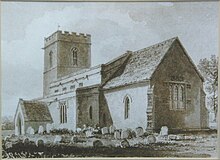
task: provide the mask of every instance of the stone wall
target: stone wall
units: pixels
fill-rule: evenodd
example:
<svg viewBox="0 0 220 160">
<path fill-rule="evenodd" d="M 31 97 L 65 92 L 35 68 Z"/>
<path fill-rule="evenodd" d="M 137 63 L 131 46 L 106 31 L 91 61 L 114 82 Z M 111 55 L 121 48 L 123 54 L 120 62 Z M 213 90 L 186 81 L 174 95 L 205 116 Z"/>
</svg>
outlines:
<svg viewBox="0 0 220 160">
<path fill-rule="evenodd" d="M 99 85 L 94 85 L 94 86 L 79 88 L 76 90 L 76 94 L 77 100 L 76 98 L 77 112 L 77 127 L 83 128 L 83 125 L 94 127 L 95 125 L 99 125 Z M 92 108 L 91 110 L 89 109 Z"/>
<path fill-rule="evenodd" d="M 147 125 L 147 114 L 146 114 L 148 103 L 147 95 L 148 91 L 148 82 L 136 84 L 131 85 L 122 87 L 109 90 L 105 90 L 104 93 L 105 103 L 101 103 L 101 105 L 106 105 L 106 108 L 109 108 L 109 110 L 113 124 L 116 128 L 123 129 L 129 128 L 134 129 L 137 127 L 141 127 L 145 129 L 146 129 Z M 130 100 L 129 115 L 127 119 L 125 119 L 125 97 L 129 97 Z"/>
<path fill-rule="evenodd" d="M 154 85 L 154 93 L 155 129 L 158 130 L 163 126 L 169 126 L 167 128 L 178 129 L 201 128 L 201 110 L 202 106 L 200 98 L 201 98 L 200 94 L 200 90 L 203 90 L 203 82 L 199 75 L 194 68 L 193 64 L 191 63 L 189 58 L 185 55 L 182 47 L 178 41 L 175 41 L 173 45 L 165 56 L 163 60 L 152 77 L 151 85 Z M 170 94 L 169 89 L 169 82 L 174 83 L 181 83 L 185 85 L 186 93 L 186 105 L 185 109 L 179 110 L 172 110 L 169 108 L 170 104 L 170 100 L 169 98 Z"/>
</svg>

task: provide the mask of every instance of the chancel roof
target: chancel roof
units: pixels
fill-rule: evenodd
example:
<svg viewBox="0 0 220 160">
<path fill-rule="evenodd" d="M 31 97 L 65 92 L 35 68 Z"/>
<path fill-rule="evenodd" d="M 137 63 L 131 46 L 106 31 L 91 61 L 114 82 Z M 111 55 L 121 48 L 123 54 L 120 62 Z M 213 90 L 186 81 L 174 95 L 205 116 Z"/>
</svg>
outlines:
<svg viewBox="0 0 220 160">
<path fill-rule="evenodd" d="M 143 49 L 131 53 L 129 60 L 128 60 L 124 70 L 122 74 L 108 81 L 104 86 L 104 88 L 110 88 L 129 84 L 146 80 L 150 79 L 152 75 L 169 49 L 175 40 L 179 38 L 175 37 L 162 42 Z"/>
</svg>

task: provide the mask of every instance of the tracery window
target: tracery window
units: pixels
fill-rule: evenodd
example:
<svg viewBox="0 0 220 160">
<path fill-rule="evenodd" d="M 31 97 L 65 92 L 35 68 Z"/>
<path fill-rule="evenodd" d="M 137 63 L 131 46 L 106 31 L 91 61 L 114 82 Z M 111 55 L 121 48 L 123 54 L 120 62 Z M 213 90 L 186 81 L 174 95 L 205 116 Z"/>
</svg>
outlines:
<svg viewBox="0 0 220 160">
<path fill-rule="evenodd" d="M 182 84 L 180 84 L 176 83 L 178 84 L 173 83 L 174 84 L 170 83 L 172 84 L 169 84 L 169 90 L 170 96 L 169 94 L 170 102 L 170 109 L 172 110 L 185 109 L 186 107 L 186 91 L 185 86 L 187 85 Z"/>
</svg>

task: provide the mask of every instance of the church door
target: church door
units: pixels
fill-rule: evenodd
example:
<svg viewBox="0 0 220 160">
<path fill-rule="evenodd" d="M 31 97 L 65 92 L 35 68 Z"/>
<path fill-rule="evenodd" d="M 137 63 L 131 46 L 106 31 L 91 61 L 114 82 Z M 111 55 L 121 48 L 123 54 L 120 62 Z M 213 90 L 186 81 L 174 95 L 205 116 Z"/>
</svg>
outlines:
<svg viewBox="0 0 220 160">
<path fill-rule="evenodd" d="M 18 116 L 18 122 L 17 120 L 18 126 L 17 124 L 18 128 L 18 134 L 21 135 L 22 133 L 22 122 L 20 116 Z"/>
</svg>

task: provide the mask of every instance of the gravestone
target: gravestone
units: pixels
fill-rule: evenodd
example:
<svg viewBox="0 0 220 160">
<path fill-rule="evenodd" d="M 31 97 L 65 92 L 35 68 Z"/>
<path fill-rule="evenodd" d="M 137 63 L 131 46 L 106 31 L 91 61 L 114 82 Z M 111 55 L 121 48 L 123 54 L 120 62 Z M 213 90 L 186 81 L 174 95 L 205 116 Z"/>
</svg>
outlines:
<svg viewBox="0 0 220 160">
<path fill-rule="evenodd" d="M 38 139 L 35 141 L 35 145 L 38 147 L 40 147 L 44 146 L 44 140 L 42 139 Z"/>
<path fill-rule="evenodd" d="M 89 130 L 85 131 L 85 133 L 87 138 L 95 136 L 93 134 L 93 131 L 92 130 Z"/>
<path fill-rule="evenodd" d="M 46 126 L 46 133 L 48 133 L 49 134 L 52 129 L 52 125 L 48 123 Z"/>
<path fill-rule="evenodd" d="M 156 143 L 156 137 L 153 135 L 149 135 L 148 137 L 147 135 L 147 140 L 149 144 Z"/>
<path fill-rule="evenodd" d="M 114 138 L 116 139 L 120 139 L 121 137 L 120 131 L 116 130 L 114 133 Z"/>
<path fill-rule="evenodd" d="M 39 126 L 38 133 L 39 134 L 43 134 L 44 130 L 43 126 Z"/>
<path fill-rule="evenodd" d="M 162 126 L 161 128 L 160 135 L 163 136 L 168 136 L 168 127 L 166 126 Z"/>
<path fill-rule="evenodd" d="M 78 133 L 82 131 L 82 129 L 81 128 L 77 128 L 76 131 Z"/>
<path fill-rule="evenodd" d="M 112 125 L 109 127 L 109 131 L 112 135 L 115 131 L 116 127 Z"/>
<path fill-rule="evenodd" d="M 121 139 L 127 139 L 129 136 L 130 131 L 126 130 L 123 130 L 121 134 Z"/>
<path fill-rule="evenodd" d="M 54 141 L 55 145 L 56 143 L 60 143 L 60 142 L 62 139 L 63 138 L 59 135 L 56 135 Z"/>
<path fill-rule="evenodd" d="M 78 142 L 78 137 L 74 135 L 73 137 L 72 135 L 71 142 L 76 143 Z"/>
<path fill-rule="evenodd" d="M 101 130 L 102 134 L 108 134 L 109 132 L 108 127 L 103 127 Z"/>
<path fill-rule="evenodd" d="M 128 141 L 126 140 L 128 139 L 125 139 L 120 142 L 120 146 L 121 148 L 125 148 L 130 147 L 130 145 Z"/>
<path fill-rule="evenodd" d="M 28 134 L 33 135 L 35 133 L 34 129 L 30 126 L 29 128 L 28 126 L 27 133 Z"/>
<path fill-rule="evenodd" d="M 142 127 L 138 127 L 135 129 L 136 137 L 140 137 L 144 135 L 144 131 Z"/>
<path fill-rule="evenodd" d="M 176 140 L 177 136 L 172 134 L 168 135 L 168 140 Z"/>
</svg>

